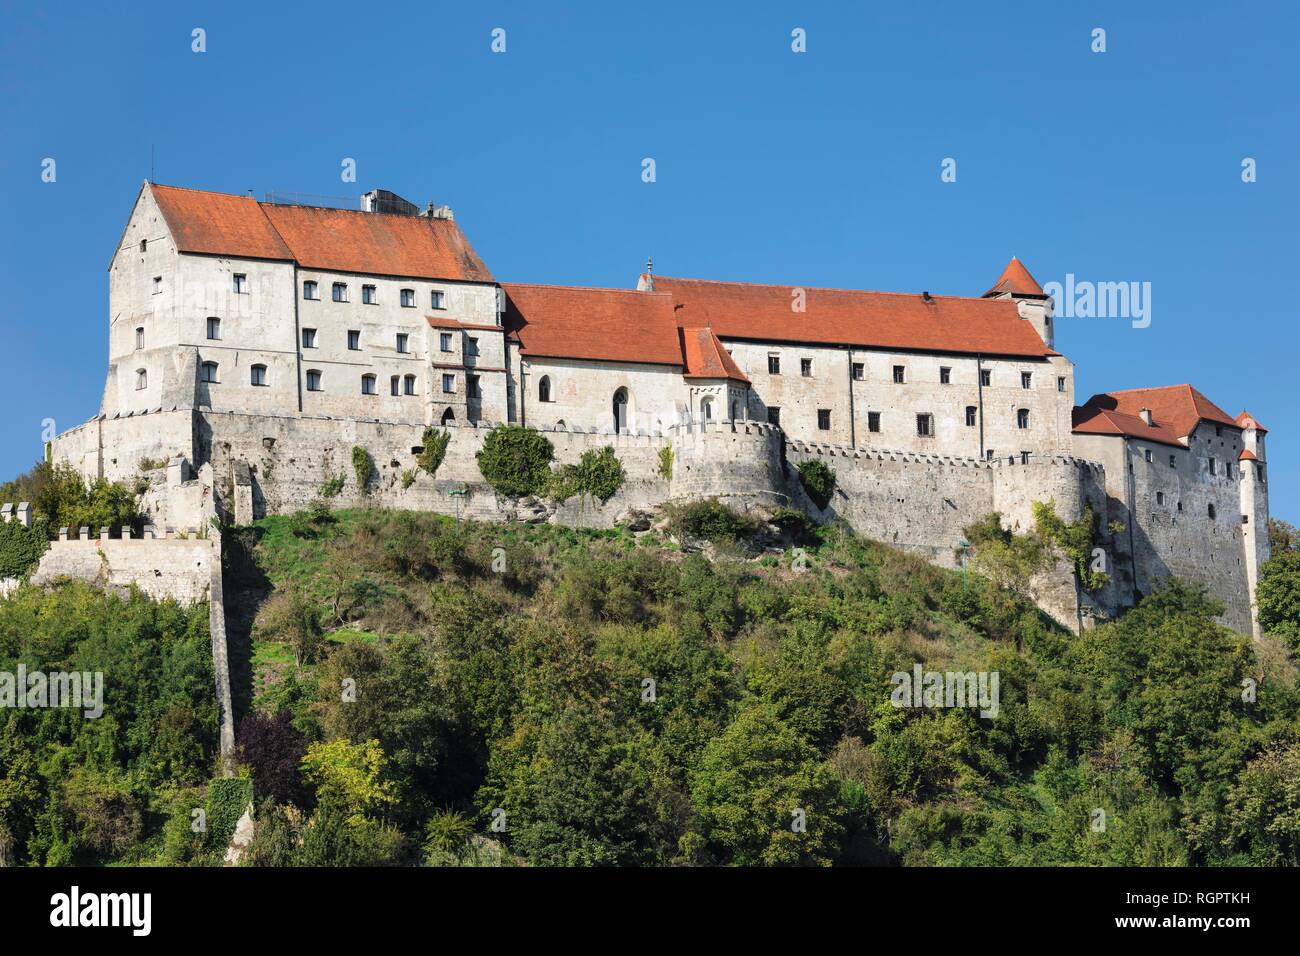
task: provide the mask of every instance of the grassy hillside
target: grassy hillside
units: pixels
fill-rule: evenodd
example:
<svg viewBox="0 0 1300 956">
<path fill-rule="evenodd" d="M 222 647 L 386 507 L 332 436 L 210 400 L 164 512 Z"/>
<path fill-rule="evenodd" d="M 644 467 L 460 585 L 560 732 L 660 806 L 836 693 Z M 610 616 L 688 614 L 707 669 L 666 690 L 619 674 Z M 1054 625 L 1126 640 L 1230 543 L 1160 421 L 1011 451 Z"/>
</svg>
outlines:
<svg viewBox="0 0 1300 956">
<path fill-rule="evenodd" d="M 707 552 L 680 550 L 666 533 L 462 524 L 428 514 L 370 511 L 273 518 L 227 533 L 227 604 L 232 616 L 241 772 L 253 782 L 260 831 L 246 859 L 255 865 L 405 863 L 470 864 L 1295 864 L 1300 861 L 1300 695 L 1289 659 L 1272 644 L 1258 646 L 1212 623 L 1213 605 L 1174 583 L 1119 621 L 1073 638 L 1016 595 L 979 576 L 944 571 L 838 528 L 809 529 L 790 513 L 763 527 L 703 506 L 673 514 L 674 528 Z M 139 685 L 123 736 L 63 719 L 34 735 L 30 712 L 0 711 L 0 817 L 19 862 L 214 862 L 213 842 L 187 837 L 188 805 L 205 806 L 215 719 L 194 656 L 206 640 L 205 615 L 69 589 L 0 603 L 0 664 L 90 653 L 104 641 L 187 662 L 178 677 Z M 967 707 L 896 708 L 891 677 L 920 661 L 927 671 L 997 672 L 1001 699 L 995 719 Z M 113 840 L 95 833 L 80 774 L 139 808 L 139 826 Z M 202 723 L 198 751 L 174 756 L 176 707 Z M 126 632 L 112 622 L 125 612 L 150 625 Z M 63 857 L 52 834 L 83 834 Z"/>
</svg>

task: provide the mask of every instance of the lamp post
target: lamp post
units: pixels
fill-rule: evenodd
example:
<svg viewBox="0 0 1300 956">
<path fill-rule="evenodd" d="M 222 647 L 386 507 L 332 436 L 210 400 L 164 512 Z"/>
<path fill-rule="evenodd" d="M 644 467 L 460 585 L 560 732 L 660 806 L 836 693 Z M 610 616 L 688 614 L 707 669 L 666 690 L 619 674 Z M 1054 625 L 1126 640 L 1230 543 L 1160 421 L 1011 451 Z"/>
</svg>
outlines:
<svg viewBox="0 0 1300 956">
<path fill-rule="evenodd" d="M 467 489 L 463 486 L 457 489 L 453 489 L 448 493 L 454 498 L 455 504 L 456 529 L 458 535 L 460 527 L 459 516 L 459 502 L 461 497 L 467 495 Z"/>
</svg>

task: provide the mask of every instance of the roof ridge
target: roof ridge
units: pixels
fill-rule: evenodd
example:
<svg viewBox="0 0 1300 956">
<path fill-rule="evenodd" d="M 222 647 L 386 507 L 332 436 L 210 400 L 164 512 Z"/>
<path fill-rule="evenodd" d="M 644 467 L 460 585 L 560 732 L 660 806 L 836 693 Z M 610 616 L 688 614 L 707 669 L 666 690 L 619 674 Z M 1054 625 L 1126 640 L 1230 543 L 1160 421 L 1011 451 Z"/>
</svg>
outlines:
<svg viewBox="0 0 1300 956">
<path fill-rule="evenodd" d="M 655 275 L 656 280 L 704 283 L 719 285 L 733 285 L 762 288 L 783 289 L 799 288 L 808 291 L 858 293 L 887 296 L 896 296 L 908 298 L 918 298 L 924 293 L 918 292 L 906 292 L 869 289 L 855 289 L 849 288 L 812 286 L 794 283 L 748 282 L 736 280 L 708 279 Z M 973 302 L 995 302 L 1002 305 L 1007 304 L 999 300 L 992 300 L 979 296 L 970 296 L 930 293 L 931 299 L 950 299 Z"/>
<path fill-rule="evenodd" d="M 670 293 L 657 291 L 630 289 L 618 287 L 607 287 L 525 282 L 500 281 L 500 285 L 532 288 L 551 289 L 565 289 L 579 291 L 616 292 L 645 297 L 670 297 Z"/>
</svg>

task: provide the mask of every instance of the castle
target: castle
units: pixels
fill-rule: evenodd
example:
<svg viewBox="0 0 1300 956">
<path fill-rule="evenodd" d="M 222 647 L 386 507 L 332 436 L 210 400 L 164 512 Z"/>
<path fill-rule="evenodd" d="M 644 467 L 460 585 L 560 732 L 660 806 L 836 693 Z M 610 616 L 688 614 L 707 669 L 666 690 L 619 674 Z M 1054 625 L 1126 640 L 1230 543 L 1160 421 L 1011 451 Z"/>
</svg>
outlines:
<svg viewBox="0 0 1300 956">
<path fill-rule="evenodd" d="M 1014 257 L 986 294 L 967 297 L 762 285 L 663 277 L 647 268 L 629 290 L 499 283 L 476 254 L 446 207 L 418 207 L 384 190 L 371 191 L 354 210 L 273 201 L 144 183 L 109 265 L 109 366 L 99 415 L 54 439 L 50 454 L 93 478 L 150 478 L 143 505 L 158 526 L 196 526 L 217 512 L 238 522 L 302 508 L 332 476 L 346 478 L 341 500 L 505 518 L 606 524 L 674 498 L 720 496 L 739 504 L 790 504 L 823 519 L 840 515 L 862 533 L 950 565 L 961 560 L 962 528 L 995 509 L 1012 529 L 1032 526 L 1031 502 L 1052 499 L 1065 521 L 1091 507 L 1100 517 L 1107 586 L 1089 594 L 1065 571 L 1041 585 L 1040 604 L 1074 628 L 1130 605 L 1168 573 L 1204 584 L 1225 606 L 1224 622 L 1254 633 L 1253 588 L 1269 549 L 1265 428 L 1246 412 L 1231 417 L 1190 385 L 1104 393 L 1075 406 L 1073 364 L 1054 348 L 1053 301 Z M 498 499 L 478 474 L 473 457 L 488 427 L 506 421 L 547 432 L 562 462 L 597 446 L 614 445 L 628 478 L 609 503 L 549 503 Z M 837 492 L 823 509 L 804 495 L 791 466 L 816 456 L 837 472 Z M 436 477 L 415 473 L 414 457 L 430 424 L 453 434 Z M 375 480 L 357 488 L 349 464 L 353 446 L 365 447 L 375 462 Z M 664 448 L 672 448 L 671 476 L 660 467 Z"/>
</svg>

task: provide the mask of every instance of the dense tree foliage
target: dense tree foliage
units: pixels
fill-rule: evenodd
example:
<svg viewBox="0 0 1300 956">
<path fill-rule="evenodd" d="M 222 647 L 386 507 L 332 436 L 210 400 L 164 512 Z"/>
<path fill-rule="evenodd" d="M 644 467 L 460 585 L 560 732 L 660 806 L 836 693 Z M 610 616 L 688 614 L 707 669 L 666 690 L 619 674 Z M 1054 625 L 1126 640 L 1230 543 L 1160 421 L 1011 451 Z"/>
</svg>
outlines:
<svg viewBox="0 0 1300 956">
<path fill-rule="evenodd" d="M 185 797 L 186 789 L 205 783 L 213 774 L 216 724 L 207 606 L 184 610 L 171 602 L 155 603 L 138 593 L 125 597 L 103 593 L 85 585 L 64 585 L 50 594 L 28 586 L 0 603 L 0 674 L 16 675 L 20 665 L 29 673 L 81 672 L 102 674 L 102 715 L 88 718 L 82 708 L 0 708 L 0 857 L 16 863 L 51 864 L 92 863 L 113 860 L 175 862 L 184 839 L 166 840 L 160 823 L 176 813 L 188 828 L 192 809 L 204 807 L 202 795 Z"/>
<path fill-rule="evenodd" d="M 1060 865 L 1297 864 L 1300 853 L 1300 701 L 1294 666 L 1276 642 L 1256 644 L 1215 624 L 1218 607 L 1197 590 L 1171 581 L 1122 618 L 1073 637 L 1017 594 L 1018 569 L 1042 560 L 1046 542 L 1005 535 L 994 518 L 970 529 L 977 571 L 951 573 L 833 527 L 804 529 L 806 568 L 786 554 L 705 558 L 648 533 L 579 531 L 555 526 L 485 526 L 419 513 L 340 511 L 302 538 L 289 518 L 269 518 L 231 538 L 249 560 L 230 561 L 229 586 L 268 586 L 282 626 L 253 629 L 251 708 L 238 727 L 238 773 L 252 783 L 258 829 L 243 862 L 252 865 Z M 0 665 L 96 666 L 107 674 L 106 715 L 97 721 L 53 711 L 0 710 L 0 852 L 13 862 L 215 863 L 220 855 L 190 829 L 192 808 L 206 806 L 216 772 L 205 612 L 67 586 L 46 595 L 28 588 L 0 605 Z M 895 677 L 923 670 L 999 676 L 996 717 L 970 706 L 895 706 Z M 691 527 L 727 536 L 752 534 L 706 504 Z M 313 654 L 301 653 L 301 629 L 312 632 Z"/>
</svg>

